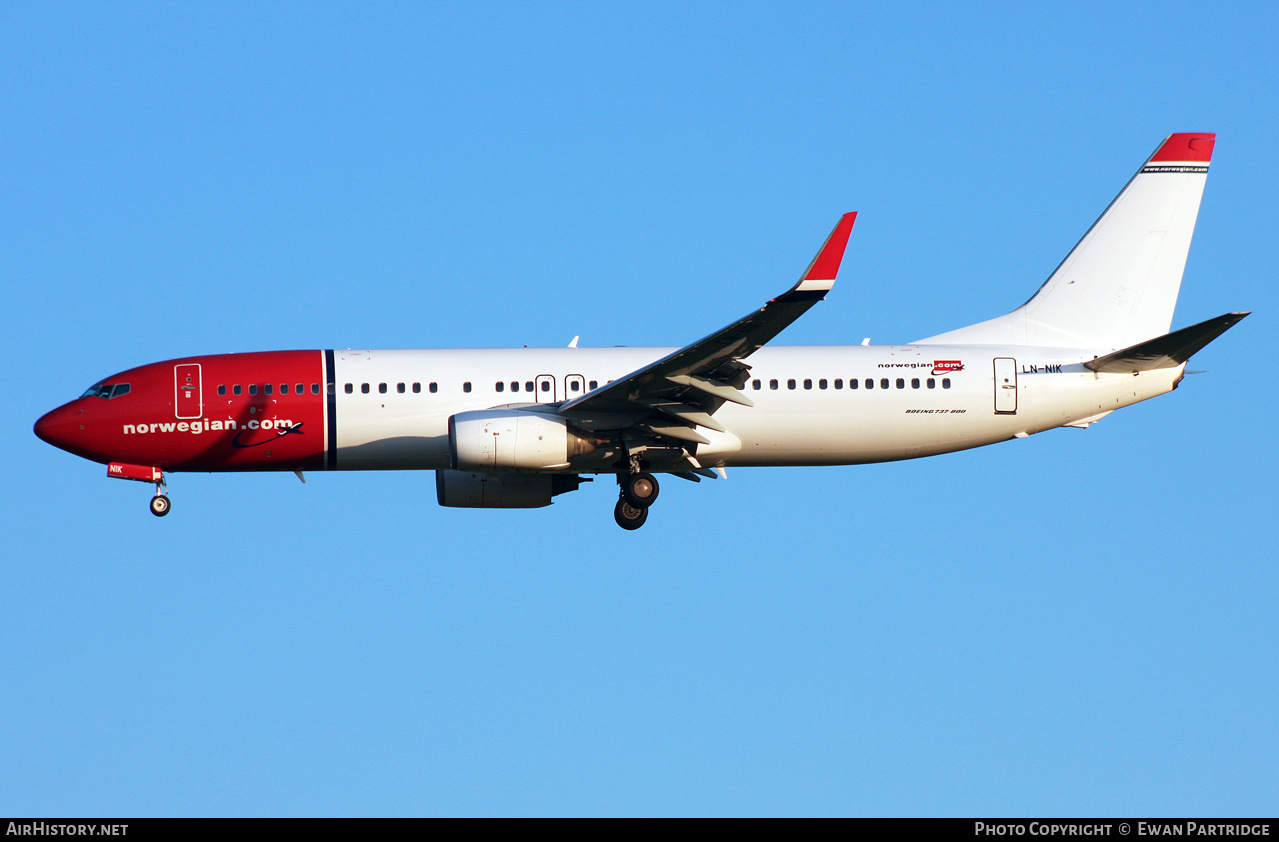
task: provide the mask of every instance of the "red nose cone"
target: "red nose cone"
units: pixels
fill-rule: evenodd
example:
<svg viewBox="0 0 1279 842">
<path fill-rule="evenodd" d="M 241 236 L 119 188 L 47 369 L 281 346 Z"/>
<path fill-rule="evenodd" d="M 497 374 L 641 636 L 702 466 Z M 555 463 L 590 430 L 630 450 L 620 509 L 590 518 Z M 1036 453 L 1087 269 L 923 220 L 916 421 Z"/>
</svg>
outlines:
<svg viewBox="0 0 1279 842">
<path fill-rule="evenodd" d="M 73 452 L 78 452 L 75 443 L 83 438 L 83 412 L 68 405 L 64 405 L 42 416 L 34 425 L 34 432 L 42 440 L 56 447 Z"/>
</svg>

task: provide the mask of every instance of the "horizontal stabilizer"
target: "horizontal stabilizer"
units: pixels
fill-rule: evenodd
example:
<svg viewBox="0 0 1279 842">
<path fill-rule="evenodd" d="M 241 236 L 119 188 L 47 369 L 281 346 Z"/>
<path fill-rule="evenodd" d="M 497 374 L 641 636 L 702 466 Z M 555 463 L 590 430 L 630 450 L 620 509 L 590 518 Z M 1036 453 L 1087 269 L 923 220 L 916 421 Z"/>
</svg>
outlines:
<svg viewBox="0 0 1279 842">
<path fill-rule="evenodd" d="M 1189 358 L 1246 316 L 1249 312 L 1237 312 L 1223 315 L 1203 322 L 1138 344 L 1084 363 L 1085 367 L 1097 372 L 1118 373 L 1132 373 L 1176 366 L 1186 362 Z"/>
</svg>

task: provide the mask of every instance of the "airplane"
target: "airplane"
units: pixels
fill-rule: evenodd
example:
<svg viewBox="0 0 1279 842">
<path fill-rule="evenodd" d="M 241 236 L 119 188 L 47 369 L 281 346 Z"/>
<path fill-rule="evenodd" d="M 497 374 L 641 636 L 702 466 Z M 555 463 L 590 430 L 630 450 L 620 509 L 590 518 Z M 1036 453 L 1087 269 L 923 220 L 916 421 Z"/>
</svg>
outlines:
<svg viewBox="0 0 1279 842">
<path fill-rule="evenodd" d="M 832 290 L 857 213 L 843 215 L 795 286 L 734 323 L 682 348 L 578 348 L 523 349 L 301 350 L 196 356 L 143 365 L 100 380 L 78 398 L 40 417 L 33 430 L 44 442 L 107 466 L 107 476 L 155 484 L 150 511 L 168 515 L 167 474 L 188 471 L 293 471 L 305 483 L 305 471 L 434 469 L 438 502 L 445 507 L 540 508 L 598 475 L 615 475 L 619 488 L 614 520 L 627 531 L 642 527 L 659 492 L 658 473 L 693 481 L 721 477 L 728 467 L 846 465 L 909 459 L 979 447 L 1061 427 L 1087 428 L 1115 410 L 1172 391 L 1182 381 L 1188 358 L 1249 314 L 1237 311 L 1169 332 L 1215 140 L 1211 133 L 1178 133 L 1166 138 L 1030 299 L 1006 315 L 901 345 L 778 347 L 768 343 Z"/>
</svg>

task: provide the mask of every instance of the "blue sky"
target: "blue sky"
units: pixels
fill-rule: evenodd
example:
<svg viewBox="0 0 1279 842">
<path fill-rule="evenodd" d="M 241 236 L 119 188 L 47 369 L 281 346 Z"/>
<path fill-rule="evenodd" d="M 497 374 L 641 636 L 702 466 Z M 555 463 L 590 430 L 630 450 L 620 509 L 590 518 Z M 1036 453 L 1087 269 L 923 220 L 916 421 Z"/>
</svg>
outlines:
<svg viewBox="0 0 1279 842">
<path fill-rule="evenodd" d="M 4 556 L 0 574 L 0 815 L 788 814 L 1273 815 L 1279 807 L 1275 506 L 1274 287 L 1279 10 L 1272 4 L 501 4 L 8 4 L 0 9 L 0 265 L 6 292 Z M 612 485 L 599 481 L 541 511 L 441 510 L 430 473 L 175 475 L 173 515 L 157 521 L 144 508 L 149 490 L 37 441 L 31 423 L 109 372 L 181 355 L 280 348 L 512 346 L 681 345 L 726 324 L 792 284 L 842 211 L 860 212 L 836 290 L 780 339 L 791 345 L 906 341 L 1007 312 L 1035 289 L 1164 135 L 1215 130 L 1219 138 L 1174 326 L 1241 309 L 1256 313 L 1203 352 L 1177 393 L 1118 412 L 1087 431 L 1062 430 L 967 453 L 882 466 L 730 471 L 727 482 L 667 483 L 645 529 L 627 534 L 612 523 Z"/>
</svg>

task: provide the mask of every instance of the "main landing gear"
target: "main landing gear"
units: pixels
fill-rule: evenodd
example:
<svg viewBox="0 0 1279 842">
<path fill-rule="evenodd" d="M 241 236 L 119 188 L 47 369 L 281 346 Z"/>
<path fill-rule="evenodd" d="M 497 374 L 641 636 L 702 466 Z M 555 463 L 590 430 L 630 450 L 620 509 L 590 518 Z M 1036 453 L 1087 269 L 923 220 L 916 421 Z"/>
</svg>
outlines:
<svg viewBox="0 0 1279 842">
<path fill-rule="evenodd" d="M 627 475 L 619 475 L 620 494 L 615 509 L 615 520 L 623 529 L 636 530 L 645 524 L 648 514 L 648 509 L 657 498 L 659 491 L 659 484 L 653 475 L 645 472 L 634 472 Z"/>
</svg>

